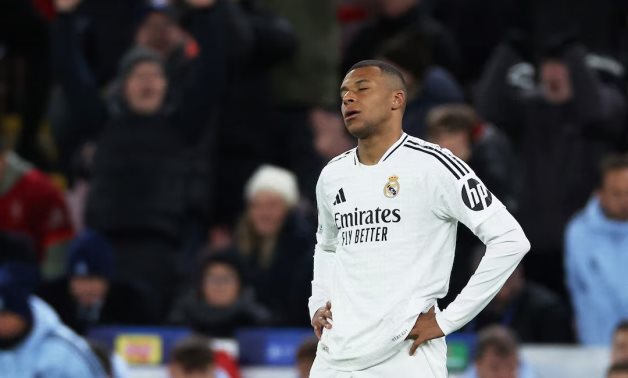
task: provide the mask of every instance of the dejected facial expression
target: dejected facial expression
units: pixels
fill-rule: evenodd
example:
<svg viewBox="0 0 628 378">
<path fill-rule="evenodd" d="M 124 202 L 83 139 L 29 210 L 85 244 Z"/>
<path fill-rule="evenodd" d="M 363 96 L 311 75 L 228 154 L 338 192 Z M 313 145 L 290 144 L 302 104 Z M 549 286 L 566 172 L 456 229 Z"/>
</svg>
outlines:
<svg viewBox="0 0 628 378">
<path fill-rule="evenodd" d="M 607 172 L 604 176 L 602 188 L 598 192 L 600 203 L 606 215 L 613 220 L 622 221 L 628 221 L 628 169 L 618 169 Z"/>
<path fill-rule="evenodd" d="M 108 282 L 104 278 L 93 276 L 82 277 L 82 276 L 72 277 L 70 281 L 70 290 L 73 297 L 79 304 L 88 307 L 104 301 L 109 288 Z"/>
<path fill-rule="evenodd" d="M 254 195 L 249 202 L 248 209 L 248 214 L 249 220 L 256 234 L 261 237 L 274 237 L 279 233 L 289 210 L 285 200 L 281 195 L 271 191 L 260 191 Z"/>
<path fill-rule="evenodd" d="M 612 350 L 612 363 L 628 363 L 628 330 L 621 330 L 616 332 L 613 339 Z"/>
<path fill-rule="evenodd" d="M 394 90 L 385 76 L 378 67 L 362 67 L 350 71 L 344 79 L 340 91 L 342 103 L 341 110 L 347 130 L 356 138 L 365 139 L 377 132 L 379 126 L 387 122 L 392 116 L 392 110 L 401 106 L 404 99 L 396 96 L 399 92 Z"/>
<path fill-rule="evenodd" d="M 135 65 L 131 71 L 125 82 L 124 93 L 126 101 L 131 110 L 139 114 L 148 115 L 156 113 L 161 107 L 165 99 L 167 88 L 167 80 L 163 71 L 159 64 L 152 62 L 142 62 Z"/>
<path fill-rule="evenodd" d="M 493 348 L 487 350 L 483 357 L 476 362 L 477 378 L 517 378 L 518 363 L 518 359 L 516 355 L 502 356 L 498 355 Z"/>
<path fill-rule="evenodd" d="M 206 302 L 211 305 L 217 307 L 227 307 L 235 303 L 238 298 L 240 290 L 240 283 L 238 274 L 233 267 L 222 263 L 214 263 L 206 268 L 203 281 L 203 295 Z"/>
</svg>

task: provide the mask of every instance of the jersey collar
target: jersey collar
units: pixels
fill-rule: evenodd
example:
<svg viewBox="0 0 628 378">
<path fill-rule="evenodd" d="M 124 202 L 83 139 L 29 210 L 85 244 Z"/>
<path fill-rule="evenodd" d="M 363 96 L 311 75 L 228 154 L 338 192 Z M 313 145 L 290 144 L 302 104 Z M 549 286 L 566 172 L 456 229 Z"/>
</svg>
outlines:
<svg viewBox="0 0 628 378">
<path fill-rule="evenodd" d="M 387 160 L 409 137 L 404 131 L 398 140 L 398 141 L 393 144 L 382 156 L 378 162 L 373 166 L 376 166 Z M 354 150 L 353 158 L 354 160 L 354 165 L 359 166 L 367 166 L 360 163 L 357 154 L 358 150 L 357 147 Z"/>
</svg>

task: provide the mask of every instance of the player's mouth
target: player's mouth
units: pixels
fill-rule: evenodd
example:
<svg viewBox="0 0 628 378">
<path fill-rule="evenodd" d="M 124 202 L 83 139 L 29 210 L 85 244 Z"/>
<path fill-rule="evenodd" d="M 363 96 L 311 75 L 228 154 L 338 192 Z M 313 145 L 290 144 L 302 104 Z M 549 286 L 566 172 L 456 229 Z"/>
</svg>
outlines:
<svg viewBox="0 0 628 378">
<path fill-rule="evenodd" d="M 346 122 L 354 119 L 359 115 L 360 111 L 356 110 L 350 110 L 346 111 L 344 117 Z"/>
</svg>

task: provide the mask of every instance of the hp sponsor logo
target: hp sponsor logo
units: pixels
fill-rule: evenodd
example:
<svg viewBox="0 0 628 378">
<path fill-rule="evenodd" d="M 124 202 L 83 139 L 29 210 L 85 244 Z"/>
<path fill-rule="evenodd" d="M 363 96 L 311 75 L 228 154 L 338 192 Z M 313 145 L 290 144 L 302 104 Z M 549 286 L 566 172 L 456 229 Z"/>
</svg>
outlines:
<svg viewBox="0 0 628 378">
<path fill-rule="evenodd" d="M 479 211 L 489 207 L 492 202 L 492 195 L 485 186 L 474 178 L 470 178 L 464 185 L 461 192 L 462 198 L 465 205 L 469 208 L 474 211 Z"/>
</svg>

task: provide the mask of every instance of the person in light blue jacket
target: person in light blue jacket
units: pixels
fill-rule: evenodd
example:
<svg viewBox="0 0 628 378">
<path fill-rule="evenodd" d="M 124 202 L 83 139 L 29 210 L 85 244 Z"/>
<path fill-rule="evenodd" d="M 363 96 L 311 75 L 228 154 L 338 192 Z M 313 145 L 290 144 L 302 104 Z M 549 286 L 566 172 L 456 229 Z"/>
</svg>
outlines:
<svg viewBox="0 0 628 378">
<path fill-rule="evenodd" d="M 628 154 L 612 156 L 606 159 L 602 165 L 601 186 L 595 196 L 591 198 L 586 207 L 571 220 L 567 227 L 565 238 L 565 266 L 568 286 L 574 308 L 577 332 L 580 343 L 588 345 L 610 345 L 614 329 L 622 319 L 628 318 Z"/>
<path fill-rule="evenodd" d="M 54 310 L 39 298 L 30 295 L 28 290 L 11 278 L 4 268 L 0 268 L 0 378 L 106 378 L 105 372 L 85 341 L 64 325 L 59 319 Z"/>
</svg>

